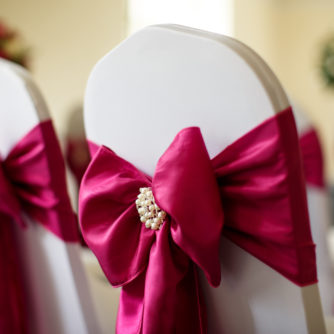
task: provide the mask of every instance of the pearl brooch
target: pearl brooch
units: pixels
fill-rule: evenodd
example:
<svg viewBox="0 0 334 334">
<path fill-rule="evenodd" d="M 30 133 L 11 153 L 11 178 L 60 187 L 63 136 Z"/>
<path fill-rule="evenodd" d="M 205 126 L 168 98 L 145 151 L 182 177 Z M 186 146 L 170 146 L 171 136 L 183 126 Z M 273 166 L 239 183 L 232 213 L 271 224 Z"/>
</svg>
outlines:
<svg viewBox="0 0 334 334">
<path fill-rule="evenodd" d="M 140 192 L 138 196 L 136 202 L 135 200 L 137 210 L 140 218 L 140 221 L 145 224 L 146 227 L 155 230 L 161 229 L 163 223 L 166 217 L 166 212 L 160 209 L 156 203 L 151 189 L 149 186 L 144 188 L 139 188 Z"/>
</svg>

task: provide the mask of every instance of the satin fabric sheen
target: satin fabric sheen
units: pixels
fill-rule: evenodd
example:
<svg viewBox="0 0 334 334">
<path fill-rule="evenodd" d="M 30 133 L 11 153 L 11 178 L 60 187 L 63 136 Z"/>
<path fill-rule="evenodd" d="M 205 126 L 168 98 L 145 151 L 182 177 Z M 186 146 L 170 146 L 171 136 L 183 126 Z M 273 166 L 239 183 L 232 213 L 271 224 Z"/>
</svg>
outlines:
<svg viewBox="0 0 334 334">
<path fill-rule="evenodd" d="M 90 143 L 90 149 L 94 155 L 81 184 L 79 203 L 80 222 L 84 238 L 97 257 L 105 274 L 113 286 L 122 286 L 116 333 L 206 333 L 205 305 L 202 300 L 197 275 L 197 268 L 203 270 L 210 284 L 216 287 L 220 282 L 220 268 L 218 251 L 221 233 L 299 286 L 317 283 L 314 245 L 311 236 L 306 202 L 305 185 L 296 130 L 291 107 L 260 125 L 229 146 L 214 158 L 210 160 L 199 128 L 193 127 L 181 130 L 158 162 L 153 179 L 143 173 L 108 148 Z M 148 229 L 140 222 L 135 203 L 140 187 L 151 186 L 157 205 L 169 215 L 161 230 L 155 231 Z"/>
<path fill-rule="evenodd" d="M 311 129 L 300 136 L 300 145 L 302 154 L 302 158 L 304 167 L 306 182 L 311 185 L 320 188 L 325 188 L 324 175 L 324 165 L 321 147 L 319 139 L 315 129 Z"/>
<path fill-rule="evenodd" d="M 70 204 L 66 188 L 64 163 L 57 138 L 50 120 L 39 124 L 20 140 L 5 159 L 0 161 L 0 246 L 2 250 L 0 264 L 0 333 L 20 334 L 29 332 L 27 303 L 25 301 L 24 276 L 20 262 L 19 249 L 13 227 L 14 222 L 22 227 L 26 226 L 22 213 L 43 226 L 61 239 L 68 242 L 75 242 L 79 241 L 76 219 Z"/>
</svg>

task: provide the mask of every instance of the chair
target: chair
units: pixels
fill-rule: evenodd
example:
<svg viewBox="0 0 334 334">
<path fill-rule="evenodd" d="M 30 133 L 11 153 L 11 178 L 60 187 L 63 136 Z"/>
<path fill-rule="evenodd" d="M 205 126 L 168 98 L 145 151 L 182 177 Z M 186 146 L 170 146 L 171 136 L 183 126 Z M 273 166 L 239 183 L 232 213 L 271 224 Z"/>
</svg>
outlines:
<svg viewBox="0 0 334 334">
<path fill-rule="evenodd" d="M 90 333 L 99 334 L 100 330 L 95 315 L 86 277 L 80 256 L 80 245 L 76 242 L 65 242 L 53 233 L 46 229 L 40 224 L 33 221 L 27 213 L 23 213 L 25 222 L 28 226 L 24 229 L 16 226 L 15 232 L 20 244 L 21 259 L 24 264 L 24 281 L 28 291 L 27 307 L 32 327 L 30 332 L 57 334 Z M 27 71 L 9 62 L 0 59 L 0 158 L 5 159 L 13 148 L 23 137 L 40 123 L 46 121 L 50 118 L 47 107 L 37 87 Z M 61 184 L 62 180 L 52 180 Z M 63 221 L 64 226 L 71 221 Z M 44 170 L 34 174 L 44 173 Z"/>
<path fill-rule="evenodd" d="M 215 34 L 175 25 L 161 25 L 146 28 L 133 35 L 100 60 L 91 73 L 87 85 L 84 110 L 87 139 L 99 145 L 105 145 L 149 175 L 153 174 L 158 159 L 181 128 L 195 125 L 201 128 L 210 157 L 214 156 L 226 147 L 264 121 L 286 109 L 290 104 L 279 82 L 265 63 L 250 49 L 236 40 Z M 218 288 L 211 288 L 202 276 L 201 282 L 207 306 L 209 333 L 325 333 L 324 323 L 317 283 L 300 288 L 263 263 L 222 236 L 221 247 L 221 259 L 222 281 Z"/>
</svg>

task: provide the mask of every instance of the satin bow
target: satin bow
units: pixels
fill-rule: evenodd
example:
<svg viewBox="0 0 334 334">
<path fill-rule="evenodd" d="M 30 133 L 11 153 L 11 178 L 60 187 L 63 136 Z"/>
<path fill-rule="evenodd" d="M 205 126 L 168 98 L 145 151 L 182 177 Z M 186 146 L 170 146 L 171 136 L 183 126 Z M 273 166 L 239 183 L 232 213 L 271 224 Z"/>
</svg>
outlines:
<svg viewBox="0 0 334 334">
<path fill-rule="evenodd" d="M 27 323 L 28 319 L 25 298 L 24 285 L 20 262 L 19 249 L 13 228 L 13 220 L 22 227 L 26 226 L 22 213 L 24 213 L 32 219 L 46 228 L 64 241 L 78 242 L 78 232 L 76 220 L 70 204 L 66 189 L 64 164 L 57 138 L 50 120 L 39 124 L 20 140 L 10 152 L 6 158 L 0 162 L 0 242 L 3 254 L 0 266 L 0 333 L 25 333 L 29 331 Z"/>
<path fill-rule="evenodd" d="M 218 255 L 220 235 L 223 222 L 223 217 L 218 187 L 208 154 L 198 128 L 188 128 L 179 133 L 168 152 L 159 160 L 153 180 L 105 147 L 101 148 L 87 171 L 80 194 L 81 220 L 83 233 L 89 246 L 96 253 L 109 280 L 115 286 L 123 286 L 119 314 L 125 321 L 118 322 L 117 333 L 164 333 L 181 332 L 202 333 L 201 327 L 203 322 L 200 296 L 194 263 L 204 271 L 209 282 L 216 287 L 220 281 L 220 265 Z M 155 200 L 159 207 L 168 213 L 168 217 L 159 233 L 147 228 L 139 221 L 135 201 L 141 187 L 152 187 Z M 100 238 L 90 238 L 96 228 Z M 96 185 L 98 188 L 93 199 L 91 192 Z M 180 155 L 175 159 L 175 149 Z M 97 185 L 96 177 L 101 179 Z M 102 239 L 110 239 L 107 243 Z M 106 210 L 105 204 L 111 209 Z"/>
<path fill-rule="evenodd" d="M 205 312 L 198 283 L 196 268 L 202 269 L 211 285 L 216 286 L 220 283 L 220 271 L 218 248 L 222 226 L 224 235 L 298 285 L 306 285 L 316 282 L 315 255 L 309 227 L 303 176 L 301 172 L 300 156 L 296 131 L 291 109 L 287 109 L 259 126 L 228 147 L 213 159 L 209 159 L 199 128 L 193 127 L 182 130 L 159 160 L 152 180 L 132 165 L 104 146 L 98 148 L 82 181 L 79 200 L 80 222 L 84 238 L 97 257 L 107 277 L 113 286 L 122 286 L 116 333 L 206 333 Z M 169 218 L 158 231 L 149 230 L 140 222 L 135 203 L 140 188 L 151 186 L 158 207 L 167 212 Z"/>
</svg>

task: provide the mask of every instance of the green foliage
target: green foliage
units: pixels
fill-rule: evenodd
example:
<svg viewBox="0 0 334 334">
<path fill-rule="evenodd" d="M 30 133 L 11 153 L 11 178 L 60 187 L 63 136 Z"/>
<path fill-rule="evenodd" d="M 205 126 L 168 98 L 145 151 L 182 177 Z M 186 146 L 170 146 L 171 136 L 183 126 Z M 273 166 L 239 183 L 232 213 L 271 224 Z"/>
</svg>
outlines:
<svg viewBox="0 0 334 334">
<path fill-rule="evenodd" d="M 328 39 L 323 48 L 321 55 L 321 68 L 320 66 L 322 78 L 324 79 L 326 85 L 331 88 L 334 88 L 334 36 L 332 36 L 332 37 Z"/>
</svg>

